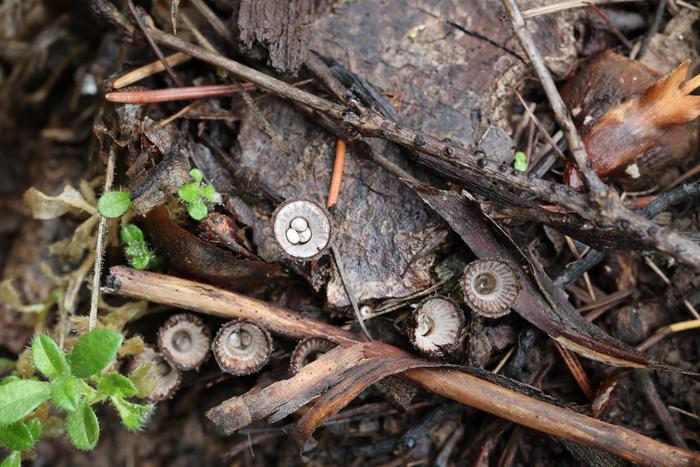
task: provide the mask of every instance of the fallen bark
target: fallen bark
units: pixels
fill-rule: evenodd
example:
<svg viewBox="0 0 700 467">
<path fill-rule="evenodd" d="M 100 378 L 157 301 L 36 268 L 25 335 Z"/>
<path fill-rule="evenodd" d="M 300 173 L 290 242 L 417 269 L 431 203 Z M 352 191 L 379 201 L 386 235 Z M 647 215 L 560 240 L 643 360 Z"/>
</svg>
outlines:
<svg viewBox="0 0 700 467">
<path fill-rule="evenodd" d="M 631 430 L 613 425 L 565 408 L 559 407 L 454 369 L 415 369 L 406 371 L 403 376 L 434 393 L 463 403 L 497 416 L 554 436 L 598 448 L 642 465 L 700 465 L 700 454 L 668 445 L 639 434 Z M 361 336 L 325 323 L 305 318 L 292 311 L 204 284 L 161 274 L 134 270 L 121 266 L 111 268 L 107 284 L 111 293 L 137 298 L 226 318 L 251 320 L 275 333 L 297 339 L 315 336 L 330 338 L 343 347 L 350 347 L 362 341 Z M 405 352 L 389 345 L 374 341 L 377 350 L 397 355 Z"/>
</svg>

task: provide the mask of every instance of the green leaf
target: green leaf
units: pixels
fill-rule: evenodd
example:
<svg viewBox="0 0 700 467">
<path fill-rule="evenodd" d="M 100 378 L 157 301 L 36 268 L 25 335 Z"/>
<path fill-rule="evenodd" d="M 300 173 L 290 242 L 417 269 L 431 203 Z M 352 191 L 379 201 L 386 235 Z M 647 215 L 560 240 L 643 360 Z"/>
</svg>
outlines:
<svg viewBox="0 0 700 467">
<path fill-rule="evenodd" d="M 34 446 L 36 439 L 26 423 L 20 421 L 0 428 L 0 445 L 12 450 L 21 451 L 30 449 Z"/>
<path fill-rule="evenodd" d="M 3 461 L 0 465 L 0 467 L 21 467 L 21 453 L 17 451 L 12 451 Z"/>
<path fill-rule="evenodd" d="M 204 203 L 200 201 L 196 201 L 196 202 L 189 204 L 187 210 L 189 215 L 194 219 L 200 221 L 206 217 L 208 213 L 208 208 Z"/>
<path fill-rule="evenodd" d="M 38 406 L 49 398 L 50 394 L 50 387 L 49 383 L 35 380 L 16 380 L 0 386 L 0 426 L 11 424 L 20 420 L 30 413 Z"/>
<path fill-rule="evenodd" d="M 82 336 L 77 342 L 68 356 L 72 374 L 79 378 L 84 378 L 98 374 L 104 369 L 113 361 L 122 342 L 123 338 L 119 333 L 110 329 L 100 328 L 92 331 Z"/>
<path fill-rule="evenodd" d="M 76 411 L 70 413 L 66 420 L 66 431 L 71 442 L 75 447 L 81 450 L 90 450 L 94 448 L 99 438 L 100 430 L 98 421 L 95 412 L 89 405 L 82 403 Z"/>
<path fill-rule="evenodd" d="M 32 345 L 32 357 L 34 365 L 42 374 L 52 379 L 67 374 L 69 369 L 64 354 L 52 338 L 46 335 L 41 335 L 34 338 Z"/>
<path fill-rule="evenodd" d="M 517 151 L 515 154 L 514 168 L 519 171 L 524 172 L 527 170 L 527 154 L 521 151 Z"/>
<path fill-rule="evenodd" d="M 98 386 L 98 390 L 104 394 L 110 396 L 114 396 L 129 397 L 134 396 L 138 393 L 136 386 L 126 377 L 118 373 L 110 373 L 101 379 Z"/>
<path fill-rule="evenodd" d="M 134 224 L 127 224 L 122 227 L 120 231 L 120 235 L 122 242 L 127 244 L 136 243 L 144 243 L 145 241 L 144 235 L 140 228 Z"/>
<path fill-rule="evenodd" d="M 31 434 L 34 442 L 38 441 L 41 436 L 43 430 L 41 421 L 37 418 L 33 418 L 25 423 Z"/>
<path fill-rule="evenodd" d="M 128 211 L 131 205 L 130 193 L 123 191 L 106 192 L 101 196 L 97 203 L 97 211 L 103 216 L 109 218 L 118 218 Z"/>
<path fill-rule="evenodd" d="M 143 233 L 135 224 L 129 224 L 122 227 L 120 234 L 122 242 L 126 244 L 125 255 L 131 267 L 138 269 L 146 269 L 156 265 L 157 261 L 157 256 L 150 250 L 145 241 Z"/>
<path fill-rule="evenodd" d="M 184 201 L 188 203 L 194 202 L 199 199 L 199 195 L 198 182 L 193 182 L 183 185 L 178 191 L 178 196 Z"/>
<path fill-rule="evenodd" d="M 51 394 L 52 402 L 59 408 L 67 412 L 74 412 L 78 407 L 81 396 L 82 384 L 80 380 L 72 376 L 70 376 L 62 380 L 54 382 L 51 387 Z"/>
<path fill-rule="evenodd" d="M 159 376 L 157 366 L 155 362 L 149 361 L 142 364 L 130 374 L 130 379 L 134 384 L 138 391 L 137 395 L 141 398 L 146 398 L 150 396 L 156 388 Z"/>
<path fill-rule="evenodd" d="M 198 184 L 203 180 L 203 174 L 199 169 L 195 168 L 189 172 L 191 176 L 195 179 L 195 183 Z"/>
<path fill-rule="evenodd" d="M 129 402 L 120 397 L 112 397 L 111 401 L 118 412 L 121 419 L 125 427 L 129 430 L 136 430 L 140 428 L 145 424 L 152 412 L 154 406 L 151 404 L 138 404 Z"/>
</svg>

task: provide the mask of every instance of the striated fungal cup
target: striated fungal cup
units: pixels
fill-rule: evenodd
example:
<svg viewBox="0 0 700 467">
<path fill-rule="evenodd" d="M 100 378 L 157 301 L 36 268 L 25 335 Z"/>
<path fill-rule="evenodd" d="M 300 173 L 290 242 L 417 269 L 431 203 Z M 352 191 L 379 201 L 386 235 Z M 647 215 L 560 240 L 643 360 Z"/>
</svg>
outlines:
<svg viewBox="0 0 700 467">
<path fill-rule="evenodd" d="M 488 318 L 497 318 L 508 314 L 520 291 L 521 286 L 516 271 L 507 263 L 497 260 L 478 260 L 469 264 L 465 269 L 464 274 L 460 282 L 464 295 L 464 301 L 477 313 Z"/>
<path fill-rule="evenodd" d="M 328 339 L 317 337 L 312 337 L 300 341 L 294 350 L 290 359 L 290 370 L 293 375 L 297 373 L 302 367 L 314 361 L 321 355 L 336 347 L 336 344 Z"/>
<path fill-rule="evenodd" d="M 181 370 L 190 370 L 199 368 L 208 357 L 211 338 L 209 330 L 199 318 L 189 313 L 182 313 L 171 316 L 161 327 L 158 334 L 158 348 L 170 364 Z"/>
<path fill-rule="evenodd" d="M 465 319 L 462 311 L 456 303 L 447 297 L 435 296 L 426 299 L 420 303 L 414 312 L 409 333 L 409 337 L 414 347 L 424 354 L 432 356 L 442 356 L 455 350 L 461 345 L 464 338 Z"/>
<path fill-rule="evenodd" d="M 159 375 L 156 387 L 149 397 L 150 400 L 155 402 L 165 400 L 171 398 L 179 388 L 182 380 L 182 374 L 180 370 L 170 365 L 164 357 L 150 346 L 146 346 L 141 354 L 133 359 L 129 367 L 129 372 L 132 373 L 140 366 L 145 363 L 150 362 L 155 363 Z"/>
<path fill-rule="evenodd" d="M 253 323 L 242 320 L 236 320 L 223 325 L 219 330 L 212 345 L 212 349 L 217 363 L 222 370 L 235 375 L 248 375 L 256 372 L 266 364 L 272 351 L 272 340 L 268 331 Z"/>
<path fill-rule="evenodd" d="M 329 246 L 332 233 L 330 217 L 325 208 L 310 200 L 300 199 L 286 202 L 279 206 L 273 214 L 272 221 L 273 236 L 277 244 L 288 257 L 295 260 L 306 261 L 319 257 Z"/>
</svg>

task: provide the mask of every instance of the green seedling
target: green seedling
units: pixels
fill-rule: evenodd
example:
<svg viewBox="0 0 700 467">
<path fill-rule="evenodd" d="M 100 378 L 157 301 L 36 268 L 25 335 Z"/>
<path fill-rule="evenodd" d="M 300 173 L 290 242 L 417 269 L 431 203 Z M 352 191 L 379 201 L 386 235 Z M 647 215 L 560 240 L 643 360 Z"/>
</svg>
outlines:
<svg viewBox="0 0 700 467">
<path fill-rule="evenodd" d="M 140 228 L 133 224 L 127 224 L 122 227 L 120 233 L 121 239 L 125 246 L 125 255 L 131 267 L 141 270 L 156 267 L 159 261 L 157 256 L 148 246 L 145 241 L 144 235 Z"/>
<path fill-rule="evenodd" d="M 118 218 L 127 212 L 131 205 L 131 197 L 129 192 L 121 191 L 111 191 L 103 194 L 99 199 L 97 203 L 97 210 L 103 217 L 112 218 Z"/>
<path fill-rule="evenodd" d="M 193 169 L 189 172 L 195 181 L 184 185 L 178 190 L 178 195 L 182 201 L 186 203 L 188 214 L 195 220 L 200 221 L 206 217 L 208 213 L 208 208 L 207 203 L 215 204 L 221 202 L 221 195 L 217 193 L 213 186 L 202 183 L 203 177 L 203 173 L 198 169 Z"/>
<path fill-rule="evenodd" d="M 513 166 L 515 170 L 517 170 L 524 173 L 527 169 L 527 158 L 528 160 L 527 154 L 521 151 L 517 151 L 515 154 L 515 158 Z"/>
<path fill-rule="evenodd" d="M 137 430 L 145 424 L 153 409 L 153 405 L 128 401 L 140 392 L 132 381 L 120 373 L 108 370 L 112 365 L 123 340 L 122 335 L 110 329 L 98 328 L 80 337 L 69 353 L 63 352 L 52 338 L 46 335 L 39 335 L 32 340 L 31 352 L 33 364 L 45 379 L 22 379 L 12 374 L 0 381 L 0 445 L 9 449 L 11 453 L 0 466 L 19 466 L 21 462 L 21 452 L 32 449 L 41 436 L 44 427 L 41 418 L 32 416 L 35 410 L 49 400 L 60 414 L 65 414 L 65 431 L 71 443 L 80 450 L 91 450 L 96 446 L 100 432 L 99 422 L 93 408 L 95 404 L 107 401 L 114 407 L 127 430 Z"/>
</svg>

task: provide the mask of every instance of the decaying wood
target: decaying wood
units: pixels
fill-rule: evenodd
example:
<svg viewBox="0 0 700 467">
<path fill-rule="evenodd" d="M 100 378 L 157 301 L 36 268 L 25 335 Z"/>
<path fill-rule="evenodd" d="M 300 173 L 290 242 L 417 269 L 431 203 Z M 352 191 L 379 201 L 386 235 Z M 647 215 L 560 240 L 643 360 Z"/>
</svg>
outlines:
<svg viewBox="0 0 700 467">
<path fill-rule="evenodd" d="M 239 39 L 242 46 L 243 52 L 258 59 L 267 58 L 269 65 L 279 72 L 295 74 L 305 62 L 310 34 L 309 25 L 313 17 L 314 9 L 314 0 L 290 0 L 286 1 L 268 0 L 242 0 L 239 7 L 237 24 L 239 32 Z"/>
<path fill-rule="evenodd" d="M 593 446 L 644 465 L 691 465 L 700 463 L 700 455 L 659 442 L 624 428 L 615 426 L 568 409 L 555 406 L 457 370 L 413 369 L 405 372 L 404 377 L 439 395 L 450 398 L 503 418 L 555 436 Z M 108 286 L 112 293 L 228 318 L 235 318 L 251 320 L 277 334 L 298 339 L 315 336 L 331 338 L 343 347 L 351 347 L 361 341 L 361 337 L 351 332 L 301 316 L 292 311 L 207 285 L 160 274 L 133 270 L 122 266 L 111 268 Z M 404 352 L 389 345 L 374 341 L 378 351 L 397 355 Z"/>
<path fill-rule="evenodd" d="M 329 117 L 346 125 L 363 136 L 379 136 L 420 153 L 419 161 L 451 179 L 458 181 L 485 195 L 496 196 L 507 188 L 528 193 L 540 199 L 569 209 L 605 228 L 632 233 L 645 243 L 673 256 L 684 263 L 700 269 L 700 247 L 684 236 L 674 231 L 663 228 L 622 207 L 616 202 L 599 205 L 568 187 L 527 176 L 504 165 L 497 165 L 484 158 L 478 159 L 474 156 L 473 148 L 464 149 L 442 139 L 418 133 L 395 122 L 374 111 L 366 109 L 358 102 L 354 109 L 339 105 L 286 84 L 265 74 L 156 29 L 149 29 L 151 36 L 158 42 L 224 69 L 277 95 L 309 107 Z"/>
</svg>

